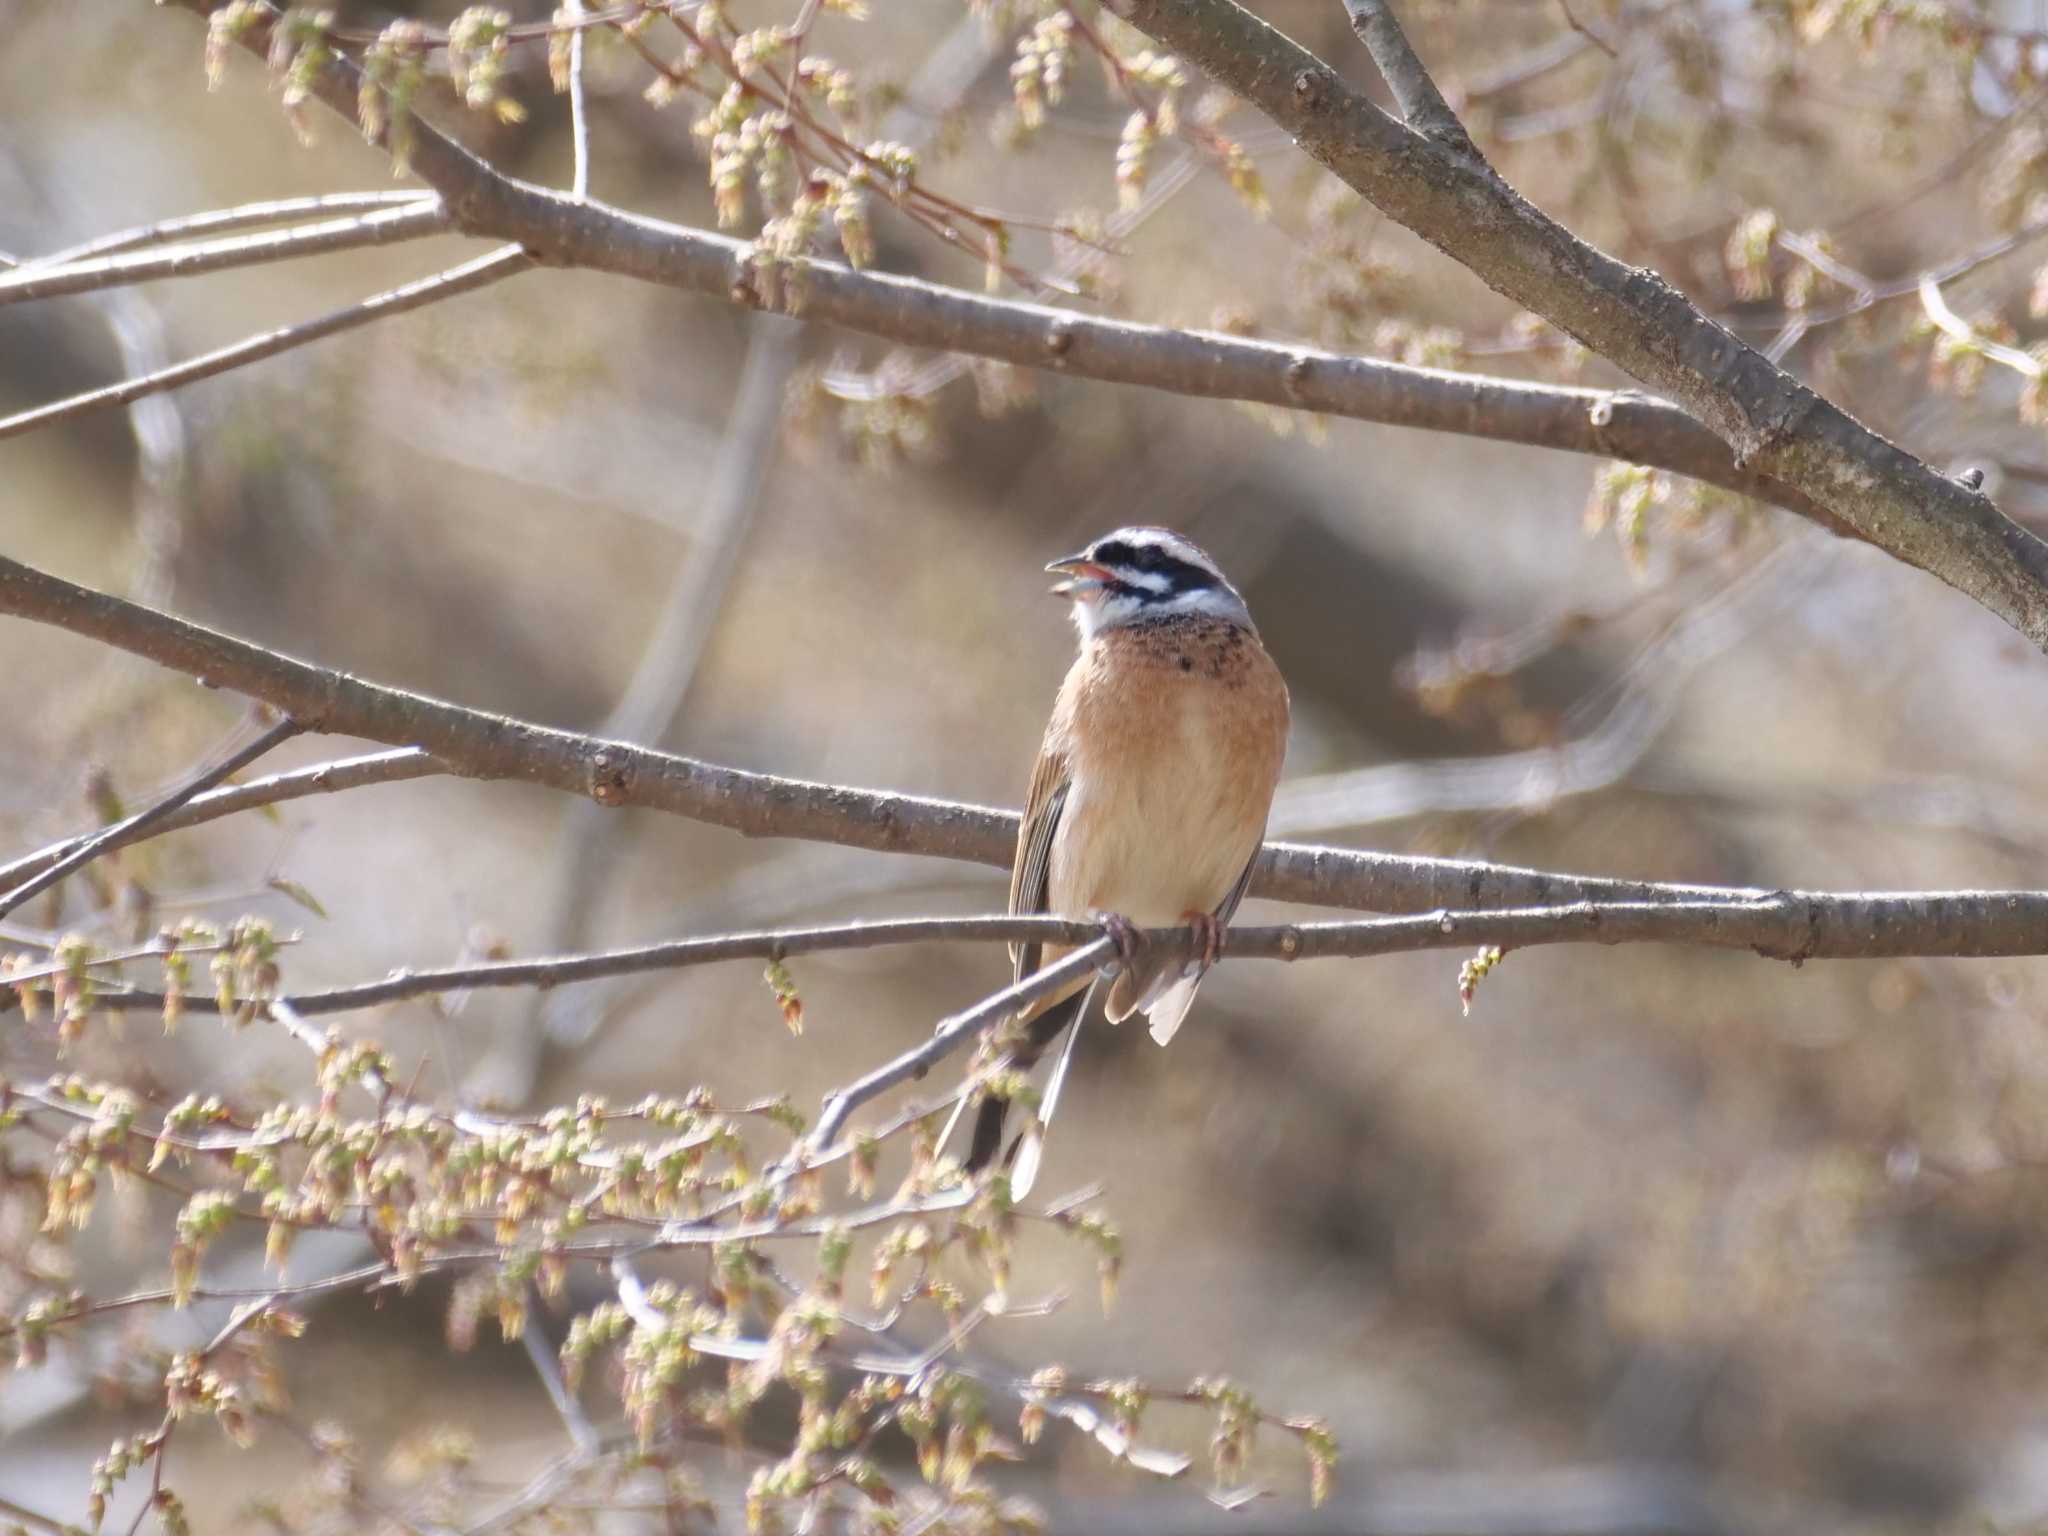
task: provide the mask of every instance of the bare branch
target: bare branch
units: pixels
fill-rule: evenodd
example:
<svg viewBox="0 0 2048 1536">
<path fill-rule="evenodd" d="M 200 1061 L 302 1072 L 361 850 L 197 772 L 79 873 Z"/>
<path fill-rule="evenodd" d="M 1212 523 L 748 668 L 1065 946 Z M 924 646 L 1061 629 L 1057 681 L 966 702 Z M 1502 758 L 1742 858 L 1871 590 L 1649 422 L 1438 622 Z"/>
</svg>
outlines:
<svg viewBox="0 0 2048 1536">
<path fill-rule="evenodd" d="M 0 866 L 0 890 L 6 890 L 38 874 L 89 841 L 119 830 L 99 851 L 104 853 L 246 810 L 288 802 L 306 796 L 442 774 L 449 771 L 423 751 L 401 748 L 287 771 L 236 785 L 227 785 L 201 793 L 148 826 L 125 830 L 112 828 L 71 838 Z"/>
<path fill-rule="evenodd" d="M 261 201 L 170 218 L 103 235 L 21 263 L 24 268 L 45 269 L 197 235 L 277 223 L 325 214 L 356 213 L 421 204 L 438 204 L 438 196 L 430 191 L 415 189 L 318 194 Z"/>
<path fill-rule="evenodd" d="M 939 1024 L 930 1039 L 837 1091 L 827 1099 L 806 1146 L 812 1149 L 829 1149 L 847 1117 L 855 1109 L 899 1083 L 924 1075 L 931 1067 L 982 1030 L 1004 1020 L 1036 999 L 1088 975 L 1115 955 L 1115 942 L 1104 935 Z"/>
<path fill-rule="evenodd" d="M 1584 901 L 1521 908 L 1452 910 L 1324 923 L 1232 927 L 1221 957 L 1226 960 L 1361 959 L 1400 953 L 1576 944 L 1671 943 L 1747 950 L 1771 959 L 1982 958 L 2048 954 L 2048 892 L 1776 892 L 1715 888 L 1692 900 Z M 491 962 L 393 974 L 378 981 L 254 1002 L 269 1008 L 296 1033 L 304 1017 L 352 1011 L 451 991 L 507 987 L 549 988 L 594 979 L 747 959 L 781 961 L 800 955 L 938 942 L 1049 943 L 1090 946 L 1105 933 L 1097 921 L 1006 915 L 859 921 L 797 929 L 703 936 L 582 955 Z M 110 1012 L 155 1011 L 166 1005 L 163 993 L 105 984 L 95 991 L 94 1006 Z M 1163 953 L 1190 953 L 1193 941 L 1186 928 L 1139 930 L 1139 942 Z M 187 1014 L 218 1014 L 218 998 L 196 995 L 180 1000 Z M 60 969 L 55 965 L 4 979 L 7 986 L 35 979 Z M 324 1044 L 315 1031 L 301 1043 Z"/>
<path fill-rule="evenodd" d="M 1843 533 L 1850 526 L 1790 487 L 1738 464 L 1727 444 L 1676 405 L 1629 391 L 1570 389 L 1406 366 L 1304 346 L 1100 319 L 818 260 L 792 264 L 772 290 L 755 266 L 751 244 L 573 198 L 504 176 L 422 120 L 411 122 L 410 164 L 440 194 L 464 231 L 512 239 L 553 263 L 591 268 L 750 306 L 777 304 L 804 317 L 911 346 L 968 353 L 1073 376 L 1617 458 L 1659 467 L 1767 500 Z M 315 83 L 322 101 L 353 123 L 359 74 L 346 60 L 336 60 Z M 241 34 L 243 47 L 260 58 L 267 51 L 268 26 L 258 24 Z M 177 0 L 184 8 L 205 15 L 206 0 Z"/>
<path fill-rule="evenodd" d="M 415 239 L 450 231 L 453 221 L 437 200 L 418 200 L 374 213 L 216 240 L 175 245 L 166 249 L 96 257 L 57 264 L 34 262 L 0 275 L 0 305 L 73 294 L 157 279 L 199 275 L 216 271 Z"/>
<path fill-rule="evenodd" d="M 590 188 L 590 152 L 584 67 L 585 53 L 585 31 L 580 24 L 587 14 L 582 0 L 565 0 L 565 7 L 571 28 L 569 35 L 568 90 L 571 112 L 572 154 L 572 196 L 579 200 L 587 198 Z"/>
<path fill-rule="evenodd" d="M 1265 112 L 1309 153 L 1378 208 L 1452 257 L 1499 291 L 1678 403 L 1734 449 L 1737 463 L 1789 484 L 1886 551 L 1963 591 L 2042 646 L 2048 646 L 2048 544 L 2008 520 L 1985 498 L 1880 437 L 1713 322 L 1652 271 L 1627 267 L 1579 239 L 1508 188 L 1488 167 L 1394 122 L 1308 50 L 1230 0 L 1112 0 L 1119 15 Z"/>
<path fill-rule="evenodd" d="M 97 593 L 0 556 L 0 612 L 62 627 L 269 703 L 310 730 L 412 746 L 445 771 L 472 778 L 516 780 L 589 796 L 605 806 L 656 809 L 754 836 L 789 837 L 1007 867 L 1014 854 L 1017 816 L 997 809 L 753 773 L 479 711 L 318 667 L 108 594 Z M 1387 912 L 1466 910 L 1572 903 L 1716 902 L 1769 895 L 1714 887 L 1577 876 L 1467 860 L 1410 857 L 1360 850 L 1272 843 L 1262 855 L 1252 894 L 1307 904 Z M 434 767 L 393 756 L 364 765 L 365 783 L 435 771 Z"/>
<path fill-rule="evenodd" d="M 248 745 L 177 786 L 154 803 L 88 839 L 31 878 L 0 895 L 0 916 L 7 914 L 125 840 L 134 841 L 181 806 L 300 732 L 301 727 L 288 717 L 269 728 Z"/>
<path fill-rule="evenodd" d="M 158 371 L 0 419 L 0 440 L 103 408 L 124 405 L 141 398 L 234 369 L 375 321 L 484 287 L 531 266 L 531 258 L 519 247 L 506 247 L 434 275 L 397 287 L 314 319 L 253 336 L 245 340 Z"/>
<path fill-rule="evenodd" d="M 1483 159 L 1455 112 L 1450 108 L 1409 43 L 1391 9 L 1390 0 L 1343 0 L 1350 24 L 1374 60 L 1395 99 L 1404 120 L 1418 132 L 1462 156 L 1483 163 Z"/>
</svg>

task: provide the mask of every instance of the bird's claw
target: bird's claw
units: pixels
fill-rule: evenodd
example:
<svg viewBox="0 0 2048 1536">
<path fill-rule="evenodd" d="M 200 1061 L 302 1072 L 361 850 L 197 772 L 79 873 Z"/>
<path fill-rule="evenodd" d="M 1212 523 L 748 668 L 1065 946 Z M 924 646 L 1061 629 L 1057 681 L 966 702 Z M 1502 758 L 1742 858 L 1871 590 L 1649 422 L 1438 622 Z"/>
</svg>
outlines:
<svg viewBox="0 0 2048 1536">
<path fill-rule="evenodd" d="M 1205 971 L 1214 965 L 1223 948 L 1224 923 L 1215 913 L 1204 911 L 1187 911 L 1182 916 L 1190 927 L 1192 941 L 1196 947 L 1201 971 Z"/>
<path fill-rule="evenodd" d="M 1121 914 L 1105 911 L 1095 914 L 1095 919 L 1115 946 L 1121 967 L 1127 972 L 1133 969 L 1142 941 L 1135 926 Z"/>
</svg>

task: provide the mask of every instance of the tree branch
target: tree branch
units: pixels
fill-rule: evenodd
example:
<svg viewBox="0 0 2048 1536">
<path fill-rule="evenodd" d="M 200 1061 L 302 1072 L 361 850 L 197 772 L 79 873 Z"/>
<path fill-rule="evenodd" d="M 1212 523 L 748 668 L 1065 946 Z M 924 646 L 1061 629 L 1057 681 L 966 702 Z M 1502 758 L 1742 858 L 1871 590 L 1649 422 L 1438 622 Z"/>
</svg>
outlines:
<svg viewBox="0 0 2048 1536">
<path fill-rule="evenodd" d="M 414 205 L 438 204 L 438 197 L 430 191 L 399 189 L 386 191 L 341 192 L 265 200 L 165 219 L 110 233 L 20 263 L 22 267 L 46 269 L 170 241 L 325 214 L 354 213 Z"/>
<path fill-rule="evenodd" d="M 1266 113 L 1311 155 L 1378 208 L 1467 267 L 1496 290 L 1536 313 L 1654 389 L 1666 392 L 1733 449 L 1737 464 L 1788 484 L 1886 551 L 1958 588 L 2042 646 L 2048 648 L 2048 545 L 2006 518 L 1988 501 L 1880 437 L 1710 320 L 1653 271 L 1627 267 L 1579 239 L 1506 186 L 1490 168 L 1390 119 L 1316 56 L 1231 0 L 1108 0 L 1119 15 Z"/>
<path fill-rule="evenodd" d="M 0 419 L 0 440 L 102 408 L 113 407 L 233 369 L 356 327 L 487 286 L 530 266 L 531 258 L 517 246 L 501 249 L 433 275 L 378 294 L 315 319 L 269 331 L 176 365 Z"/>
<path fill-rule="evenodd" d="M 1404 119 L 1415 130 L 1461 156 L 1483 163 L 1483 156 L 1417 56 L 1393 14 L 1389 0 L 1343 0 L 1349 21 L 1386 81 Z"/>
<path fill-rule="evenodd" d="M 419 200 L 371 213 L 278 230 L 171 246 L 166 249 L 101 256 L 61 263 L 32 262 L 0 275 L 0 305 L 86 292 L 157 279 L 197 275 L 227 269 L 391 243 L 447 232 L 453 222 L 437 201 Z"/>
<path fill-rule="evenodd" d="M 205 791 L 144 828 L 114 828 L 75 836 L 0 866 L 0 890 L 6 890 L 38 874 L 90 840 L 118 831 L 99 852 L 104 853 L 246 810 L 288 802 L 306 796 L 442 774 L 449 771 L 429 755 L 414 748 L 402 748 L 315 765 Z"/>
<path fill-rule="evenodd" d="M 1678 406 L 1630 391 L 1567 388 L 1399 365 L 1310 347 L 1093 318 L 1034 304 L 992 298 L 905 277 L 812 260 L 778 269 L 779 283 L 767 283 L 748 243 L 630 213 L 508 178 L 425 122 L 412 121 L 409 167 L 438 192 L 463 231 L 514 240 L 550 264 L 590 268 L 753 307 L 772 307 L 905 345 L 981 356 L 1066 375 L 1628 460 L 1757 496 L 1842 533 L 1852 529 L 1802 493 L 1737 463 L 1728 446 Z M 359 75 L 351 63 L 337 59 L 320 72 L 315 91 L 328 106 L 354 123 Z M 268 50 L 266 23 L 249 27 L 241 44 L 259 58 Z M 175 0 L 196 15 L 208 14 L 207 0 Z"/>
<path fill-rule="evenodd" d="M 938 1024 L 931 1038 L 828 1096 L 806 1144 L 810 1149 L 829 1149 L 850 1112 L 897 1084 L 922 1076 L 935 1064 L 984 1029 L 1003 1021 L 1036 999 L 1089 975 L 1117 952 L 1114 940 L 1104 935 Z"/>
<path fill-rule="evenodd" d="M 193 798 L 210 789 L 302 730 L 289 716 L 263 732 L 256 740 L 168 792 L 153 804 L 93 835 L 22 883 L 0 894 L 0 917 L 12 911 L 124 841 L 136 841 Z"/>
<path fill-rule="evenodd" d="M 789 837 L 1007 867 L 1015 853 L 1016 814 L 990 808 L 759 774 L 483 712 L 325 669 L 0 557 L 0 612 L 55 625 L 269 703 L 313 732 L 348 735 L 417 749 L 449 772 L 474 779 L 520 781 L 589 796 L 605 806 L 655 809 L 754 836 Z M 1577 876 L 1464 860 L 1406 857 L 1369 851 L 1275 843 L 1265 848 L 1251 890 L 1255 895 L 1316 905 L 1389 912 L 1500 908 L 1535 904 L 1715 900 L 1734 894 L 1724 888 Z"/>
<path fill-rule="evenodd" d="M 1611 902 L 1591 900 L 1535 907 L 1435 912 L 1324 923 L 1242 926 L 1228 929 L 1222 960 L 1298 961 L 1498 947 L 1507 950 L 1568 944 L 1676 943 L 1747 951 L 1798 965 L 1812 959 L 1983 958 L 2048 955 L 2048 892 L 1833 893 L 1730 890 L 1689 901 Z M 939 942 L 1050 943 L 1091 947 L 1106 933 L 1101 923 L 1044 916 L 1005 915 L 895 919 L 688 938 L 588 954 L 400 971 L 377 981 L 265 1000 L 292 1019 L 342 1013 L 453 991 L 511 987 L 551 988 L 583 981 L 747 959 L 779 962 L 801 955 Z M 116 1012 L 161 1010 L 165 994 L 140 988 L 116 990 L 110 982 L 95 991 L 94 1007 Z M 1183 927 L 1139 931 L 1139 942 L 1158 953 L 1191 953 L 1193 940 Z M 217 997 L 194 995 L 179 1000 L 187 1014 L 219 1014 Z M 5 979 L 8 987 L 56 973 L 54 965 Z"/>
</svg>

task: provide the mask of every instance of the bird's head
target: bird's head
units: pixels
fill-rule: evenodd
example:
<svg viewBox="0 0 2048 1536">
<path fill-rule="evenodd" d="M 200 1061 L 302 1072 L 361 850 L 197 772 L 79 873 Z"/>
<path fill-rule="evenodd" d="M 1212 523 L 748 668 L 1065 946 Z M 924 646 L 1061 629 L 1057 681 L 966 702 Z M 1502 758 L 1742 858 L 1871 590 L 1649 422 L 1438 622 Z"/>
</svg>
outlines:
<svg viewBox="0 0 2048 1536">
<path fill-rule="evenodd" d="M 1206 616 L 1252 628 L 1245 602 L 1210 556 L 1182 535 L 1159 527 L 1128 527 L 1103 536 L 1076 554 L 1051 562 L 1045 569 L 1065 577 L 1050 590 L 1072 602 L 1074 619 L 1084 641 L 1103 631 L 1171 616 Z"/>
</svg>

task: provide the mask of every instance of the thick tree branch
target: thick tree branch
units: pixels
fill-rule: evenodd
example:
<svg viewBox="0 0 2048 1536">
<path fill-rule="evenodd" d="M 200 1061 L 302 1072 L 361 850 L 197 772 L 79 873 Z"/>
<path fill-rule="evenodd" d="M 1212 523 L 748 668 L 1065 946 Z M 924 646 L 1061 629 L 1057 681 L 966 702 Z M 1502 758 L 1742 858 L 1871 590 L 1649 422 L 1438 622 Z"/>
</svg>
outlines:
<svg viewBox="0 0 2048 1536">
<path fill-rule="evenodd" d="M 1654 272 L 1625 266 L 1577 238 L 1504 184 L 1489 167 L 1391 119 L 1317 57 L 1231 0 L 1108 0 L 1119 15 L 1265 112 L 1310 154 L 1388 215 L 1462 263 L 1498 291 L 1550 321 L 1647 385 L 1668 394 L 1734 449 L 1736 463 L 1790 485 L 1891 554 L 1944 580 L 2048 648 L 2048 545 L 2007 519 L 1985 497 L 1946 478 L 1874 433 L 1710 320 Z M 1380 8 L 1379 24 L 1398 32 L 1391 16 Z"/>
<path fill-rule="evenodd" d="M 603 806 L 657 809 L 754 836 L 780 836 L 1004 866 L 1013 858 L 1017 817 L 1008 811 L 753 773 L 478 711 L 325 669 L 0 558 L 0 612 L 55 625 L 269 703 L 310 731 L 350 735 L 407 747 L 422 755 L 380 754 L 222 793 L 217 813 L 322 789 L 321 776 L 365 783 L 442 771 L 473 778 L 529 782 L 589 796 Z M 1252 889 L 1257 895 L 1309 904 L 1388 912 L 1459 913 L 1591 903 L 1599 909 L 1586 924 L 1626 938 L 1658 937 L 1731 944 L 1785 956 L 2033 953 L 2033 927 L 2048 915 L 2032 893 L 1967 893 L 1951 896 L 1833 897 L 1576 876 L 1477 862 L 1276 843 L 1265 848 Z M 1539 942 L 1523 929 L 1484 931 L 1457 929 L 1455 946 Z M 1698 904 L 1694 917 L 1654 918 L 1610 908 Z M 1840 937 L 1797 937 L 1797 922 L 1836 924 Z M 42 869 L 53 856 L 48 850 L 29 857 Z"/>
<path fill-rule="evenodd" d="M 1727 444 L 1674 404 L 1628 391 L 1565 388 L 1398 365 L 1311 347 L 1099 319 L 1034 304 L 996 299 L 918 280 L 815 261 L 763 273 L 748 243 L 626 212 L 506 177 L 425 122 L 413 122 L 409 162 L 466 232 L 517 241 L 547 263 L 605 271 L 749 306 L 770 306 L 905 345 L 976 355 L 1073 376 L 1629 460 L 1757 496 L 1843 533 L 1849 527 L 1800 492 L 1737 464 Z M 353 123 L 358 73 L 339 59 L 320 74 L 320 99 Z M 243 37 L 244 48 L 261 58 L 267 50 L 268 27 L 258 25 Z M 187 10 L 206 15 L 207 0 L 177 0 Z"/>
</svg>

